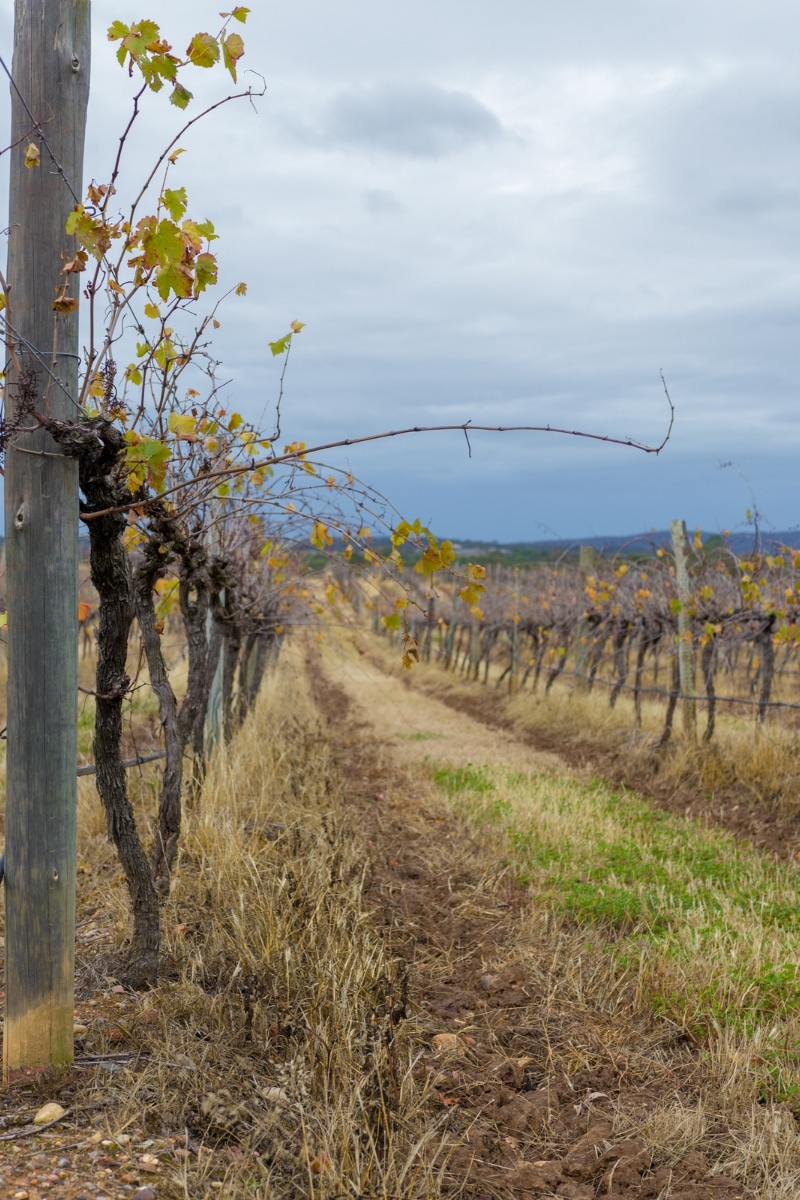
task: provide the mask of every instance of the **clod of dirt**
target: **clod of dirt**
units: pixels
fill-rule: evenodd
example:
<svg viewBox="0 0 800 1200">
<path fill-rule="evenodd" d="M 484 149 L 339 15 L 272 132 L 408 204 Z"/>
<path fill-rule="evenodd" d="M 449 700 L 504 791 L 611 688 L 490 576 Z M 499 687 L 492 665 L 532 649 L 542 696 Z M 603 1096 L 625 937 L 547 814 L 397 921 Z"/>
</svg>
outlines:
<svg viewBox="0 0 800 1200">
<path fill-rule="evenodd" d="M 601 1157 L 608 1148 L 608 1140 L 612 1130 L 612 1123 L 606 1119 L 593 1123 L 587 1133 L 573 1146 L 564 1159 L 564 1171 L 571 1176 L 587 1181 L 595 1175 Z"/>
<path fill-rule="evenodd" d="M 441 1033 L 436 1035 L 431 1039 L 431 1043 L 434 1050 L 440 1053 L 458 1053 L 464 1049 L 464 1044 L 458 1035 L 450 1033 Z"/>
</svg>

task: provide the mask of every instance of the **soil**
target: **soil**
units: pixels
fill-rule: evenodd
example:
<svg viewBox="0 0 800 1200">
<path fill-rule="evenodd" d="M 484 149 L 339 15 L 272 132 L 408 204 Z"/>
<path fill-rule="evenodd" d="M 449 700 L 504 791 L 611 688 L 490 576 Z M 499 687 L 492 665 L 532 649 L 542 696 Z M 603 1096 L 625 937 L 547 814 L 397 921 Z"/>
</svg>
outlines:
<svg viewBox="0 0 800 1200">
<path fill-rule="evenodd" d="M 451 1194 L 485 1200 L 509 1200 L 513 1197 L 560 1197 L 564 1200 L 642 1200 L 667 1196 L 672 1200 L 740 1200 L 749 1195 L 734 1179 L 710 1174 L 708 1160 L 696 1149 L 667 1161 L 655 1162 L 642 1141 L 620 1127 L 619 1113 L 641 1114 L 664 1094 L 689 1095 L 697 1066 L 692 1049 L 678 1035 L 672 1060 L 637 1062 L 635 1048 L 625 1053 L 597 1046 L 596 1066 L 569 1074 L 547 1070 L 550 1049 L 575 1037 L 574 1014 L 554 1011 L 539 983 L 511 958 L 502 968 L 486 974 L 485 963 L 502 957 L 527 898 L 499 882 L 493 894 L 443 860 L 443 846 L 461 844 L 468 835 L 456 819 L 414 795 L 413 780 L 386 763 L 373 727 L 357 723 L 349 697 L 339 685 L 317 675 L 317 701 L 329 723 L 340 766 L 348 781 L 348 803 L 354 806 L 372 849 L 374 868 L 369 898 L 383 912 L 385 933 L 394 952 L 410 963 L 412 1011 L 427 1033 L 427 1045 L 415 1073 L 430 1083 L 433 1111 L 443 1122 L 442 1170 Z"/>
</svg>

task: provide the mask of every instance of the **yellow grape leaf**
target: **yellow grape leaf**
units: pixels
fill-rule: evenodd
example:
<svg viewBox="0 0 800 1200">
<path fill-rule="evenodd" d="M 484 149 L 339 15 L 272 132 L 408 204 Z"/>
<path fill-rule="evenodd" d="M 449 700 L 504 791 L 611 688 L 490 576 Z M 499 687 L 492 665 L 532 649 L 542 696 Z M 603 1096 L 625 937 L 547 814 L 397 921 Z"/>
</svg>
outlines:
<svg viewBox="0 0 800 1200">
<path fill-rule="evenodd" d="M 240 282 L 235 289 L 235 295 L 239 296 L 243 296 L 247 294 L 247 284 L 244 282 Z"/>
<path fill-rule="evenodd" d="M 464 602 L 471 606 L 477 605 L 480 595 L 485 592 L 485 588 L 482 584 L 475 582 L 471 582 L 459 590 L 458 595 Z"/>
<path fill-rule="evenodd" d="M 196 425 L 195 419 L 189 414 L 171 413 L 168 418 L 168 429 L 178 438 L 186 438 L 195 433 Z"/>
<path fill-rule="evenodd" d="M 88 259 L 88 253 L 84 250 L 79 250 L 73 259 L 67 261 L 61 271 L 62 274 L 76 273 L 80 273 L 86 270 Z"/>
<path fill-rule="evenodd" d="M 237 64 L 239 60 L 244 54 L 244 44 L 241 36 L 237 33 L 232 33 L 223 39 L 222 44 L 224 65 L 228 69 L 234 82 L 237 82 Z"/>
<path fill-rule="evenodd" d="M 299 333 L 305 326 L 305 323 L 301 322 L 297 320 L 293 320 L 290 325 L 291 330 L 295 333 Z"/>
<path fill-rule="evenodd" d="M 404 651 L 402 659 L 403 669 L 410 670 L 414 664 L 419 662 L 418 644 L 416 639 L 406 632 L 403 638 L 403 643 Z"/>
<path fill-rule="evenodd" d="M 26 168 L 30 169 L 39 167 L 41 164 L 41 153 L 39 147 L 33 143 L 29 143 L 26 147 L 24 160 Z"/>
<path fill-rule="evenodd" d="M 207 69 L 211 67 L 218 61 L 220 54 L 219 44 L 214 36 L 203 32 L 195 35 L 192 39 L 186 53 L 189 60 L 193 65 Z"/>
<path fill-rule="evenodd" d="M 333 539 L 329 533 L 327 528 L 323 522 L 318 521 L 313 524 L 312 532 L 309 539 L 312 545 L 319 549 L 323 549 L 327 546 L 332 545 Z"/>
<path fill-rule="evenodd" d="M 101 399 L 104 395 L 104 381 L 102 375 L 99 373 L 95 373 L 92 378 L 90 385 L 88 394 L 94 399 Z"/>
<path fill-rule="evenodd" d="M 52 307 L 55 312 L 60 315 L 65 315 L 77 311 L 79 304 L 79 299 L 63 295 L 59 295 L 52 303 Z"/>
</svg>

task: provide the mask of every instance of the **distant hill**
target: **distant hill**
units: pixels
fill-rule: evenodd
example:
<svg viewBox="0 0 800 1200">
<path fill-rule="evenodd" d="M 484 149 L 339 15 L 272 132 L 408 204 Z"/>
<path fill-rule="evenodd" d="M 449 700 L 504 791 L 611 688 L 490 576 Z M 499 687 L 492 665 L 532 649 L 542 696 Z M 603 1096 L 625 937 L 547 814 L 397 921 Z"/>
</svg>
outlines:
<svg viewBox="0 0 800 1200">
<path fill-rule="evenodd" d="M 580 546 L 591 546 L 600 556 L 611 557 L 621 554 L 633 556 L 650 555 L 659 547 L 672 544 L 669 530 L 653 530 L 648 532 L 621 536 L 588 537 L 573 539 L 546 539 L 528 542 L 502 543 L 453 538 L 452 540 L 460 558 L 470 557 L 485 561 L 516 563 L 553 560 L 564 555 L 577 555 Z M 732 531 L 727 537 L 713 531 L 700 531 L 704 544 L 725 545 L 738 556 L 752 552 L 755 546 L 754 530 Z M 763 553 L 772 553 L 782 546 L 800 550 L 800 529 L 785 531 L 760 531 L 760 548 Z"/>
</svg>

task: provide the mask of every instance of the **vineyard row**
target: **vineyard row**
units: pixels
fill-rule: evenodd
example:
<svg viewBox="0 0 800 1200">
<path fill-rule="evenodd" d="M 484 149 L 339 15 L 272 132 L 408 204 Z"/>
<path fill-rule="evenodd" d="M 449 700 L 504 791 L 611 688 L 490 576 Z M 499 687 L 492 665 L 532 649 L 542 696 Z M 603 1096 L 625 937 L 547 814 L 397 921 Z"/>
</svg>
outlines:
<svg viewBox="0 0 800 1200">
<path fill-rule="evenodd" d="M 789 551 L 740 559 L 723 549 L 706 556 L 697 538 L 685 555 L 688 572 L 681 583 L 675 554 L 662 548 L 650 559 L 640 563 L 584 558 L 583 564 L 491 569 L 480 604 L 471 606 L 459 599 L 457 587 L 449 594 L 428 595 L 410 574 L 404 581 L 416 603 L 406 607 L 409 632 L 417 642 L 422 661 L 437 660 L 444 668 L 468 678 L 507 686 L 511 694 L 526 686 L 547 694 L 559 679 L 573 679 L 577 688 L 590 692 L 597 686 L 606 687 L 611 708 L 623 691 L 633 693 L 635 726 L 641 726 L 643 696 L 661 697 L 667 700 L 661 744 L 669 742 L 678 701 L 702 700 L 705 710 L 704 741 L 712 740 L 720 703 L 753 711 L 762 725 L 770 711 L 800 709 L 800 690 L 797 685 L 800 638 L 800 553 Z"/>
</svg>

